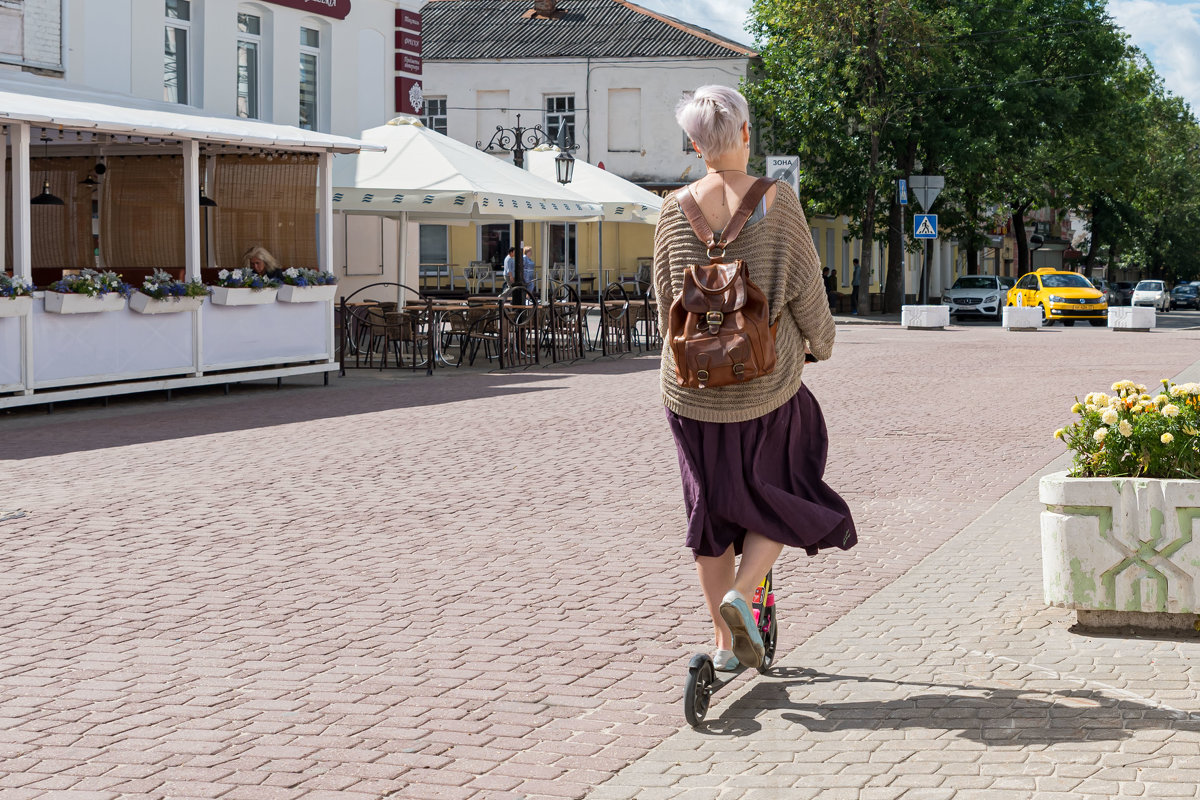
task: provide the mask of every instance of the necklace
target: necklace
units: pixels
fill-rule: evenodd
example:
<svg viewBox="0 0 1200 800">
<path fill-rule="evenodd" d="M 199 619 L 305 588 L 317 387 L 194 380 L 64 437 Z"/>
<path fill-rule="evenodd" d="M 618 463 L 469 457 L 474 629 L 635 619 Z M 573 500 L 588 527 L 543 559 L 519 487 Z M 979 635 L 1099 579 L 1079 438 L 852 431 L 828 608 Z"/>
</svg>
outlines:
<svg viewBox="0 0 1200 800">
<path fill-rule="evenodd" d="M 747 174 L 746 170 L 736 169 L 732 169 L 709 170 L 705 175 L 721 175 L 722 177 L 723 188 L 721 194 L 722 209 L 727 208 L 726 198 L 725 196 L 726 192 L 724 187 L 727 186 L 723 174 L 728 172 L 743 174 Z"/>
</svg>

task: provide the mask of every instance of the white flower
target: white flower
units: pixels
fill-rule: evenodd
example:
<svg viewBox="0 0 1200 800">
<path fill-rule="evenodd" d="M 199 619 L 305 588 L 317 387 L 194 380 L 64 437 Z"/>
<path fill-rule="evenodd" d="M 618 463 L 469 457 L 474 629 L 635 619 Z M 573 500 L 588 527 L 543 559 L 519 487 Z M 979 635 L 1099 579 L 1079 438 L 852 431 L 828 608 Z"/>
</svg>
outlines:
<svg viewBox="0 0 1200 800">
<path fill-rule="evenodd" d="M 1131 436 L 1132 432 L 1132 425 L 1127 420 L 1123 420 L 1118 424 L 1118 429 L 1121 435 L 1127 438 Z"/>
<path fill-rule="evenodd" d="M 1172 404 L 1167 404 L 1162 409 L 1161 413 L 1167 417 L 1175 417 L 1179 415 L 1180 411 L 1176 405 Z"/>
<path fill-rule="evenodd" d="M 1101 416 L 1103 423 L 1110 426 L 1116 424 L 1118 420 L 1118 415 L 1115 409 L 1110 407 L 1105 410 Z"/>
<path fill-rule="evenodd" d="M 230 276 L 230 272 L 225 269 L 221 269 L 218 274 L 218 278 L 221 280 L 226 280 Z"/>
<path fill-rule="evenodd" d="M 294 278 L 299 276 L 299 272 L 296 268 L 292 267 L 284 271 L 284 275 Z"/>
<path fill-rule="evenodd" d="M 1161 435 L 1160 440 L 1164 444 L 1169 444 L 1175 439 L 1171 433 L 1167 432 Z"/>
<path fill-rule="evenodd" d="M 1108 433 L 1109 428 L 1103 427 L 1098 428 L 1093 435 L 1094 440 L 1099 443 L 1103 443 Z"/>
</svg>

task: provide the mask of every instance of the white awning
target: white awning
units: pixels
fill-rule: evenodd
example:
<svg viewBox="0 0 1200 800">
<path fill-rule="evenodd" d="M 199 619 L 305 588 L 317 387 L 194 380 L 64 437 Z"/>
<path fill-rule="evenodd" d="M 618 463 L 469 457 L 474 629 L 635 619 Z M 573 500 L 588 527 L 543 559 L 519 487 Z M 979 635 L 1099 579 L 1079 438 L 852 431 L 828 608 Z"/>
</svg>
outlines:
<svg viewBox="0 0 1200 800">
<path fill-rule="evenodd" d="M 105 95 L 64 87 L 0 81 L 0 121 L 27 122 L 31 125 L 130 136 L 192 140 L 216 143 L 285 149 L 303 148 L 348 153 L 364 150 L 383 150 L 381 146 L 366 143 L 352 138 L 253 120 L 208 116 L 179 107 L 163 108 L 164 104 L 156 104 L 137 98 Z M 97 96 L 111 102 L 98 102 Z"/>
</svg>

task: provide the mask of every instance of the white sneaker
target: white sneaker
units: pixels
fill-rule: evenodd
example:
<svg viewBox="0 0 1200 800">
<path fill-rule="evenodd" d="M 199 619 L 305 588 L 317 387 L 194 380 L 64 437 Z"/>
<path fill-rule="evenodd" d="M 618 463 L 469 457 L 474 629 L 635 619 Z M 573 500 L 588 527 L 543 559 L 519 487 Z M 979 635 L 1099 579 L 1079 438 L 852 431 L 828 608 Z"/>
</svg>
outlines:
<svg viewBox="0 0 1200 800">
<path fill-rule="evenodd" d="M 717 649 L 713 656 L 713 661 L 715 670 L 725 672 L 730 672 L 735 671 L 741 667 L 737 657 L 732 650 Z"/>
</svg>

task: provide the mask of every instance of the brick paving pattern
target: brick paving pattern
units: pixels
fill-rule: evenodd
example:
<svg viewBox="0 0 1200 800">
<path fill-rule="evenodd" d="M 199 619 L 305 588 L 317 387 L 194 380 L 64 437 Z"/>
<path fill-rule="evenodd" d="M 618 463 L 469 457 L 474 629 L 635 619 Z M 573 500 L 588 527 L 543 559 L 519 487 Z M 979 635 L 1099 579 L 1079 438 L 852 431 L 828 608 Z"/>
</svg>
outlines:
<svg viewBox="0 0 1200 800">
<path fill-rule="evenodd" d="M 27 512 L 0 527 L 0 792 L 2 798 L 468 798 L 583 797 L 590 791 L 626 791 L 620 781 L 680 739 L 680 691 L 687 657 L 708 643 L 690 556 L 680 545 L 682 512 L 674 452 L 656 396 L 656 359 L 642 358 L 512 375 L 469 374 L 381 381 L 375 375 L 351 377 L 328 388 L 253 389 L 41 416 L 31 412 L 0 418 L 0 472 L 6 507 Z M 915 566 L 1062 451 L 1048 434 L 1066 419 L 1072 398 L 1125 377 L 1149 383 L 1178 372 L 1195 360 L 1200 333 L 1183 330 L 1135 336 L 1082 328 L 1013 335 L 988 326 L 918 333 L 887 326 L 845 326 L 833 361 L 811 367 L 805 377 L 825 409 L 832 439 L 828 480 L 851 500 L 863 542 L 853 552 L 811 560 L 791 554 L 780 565 L 783 667 L 808 680 L 792 651 Z M 876 653 L 881 674 L 920 674 L 921 654 L 898 660 L 895 644 Z M 782 697 L 763 680 L 738 708 L 777 708 Z M 791 763 L 811 733 L 794 731 L 773 753 Z M 758 735 L 712 739 L 738 750 Z M 1043 614 L 1035 592 L 1019 608 L 1030 616 Z M 700 755 L 687 761 L 697 776 L 709 773 Z M 917 648 L 924 633 L 913 630 L 901 644 Z"/>
</svg>

